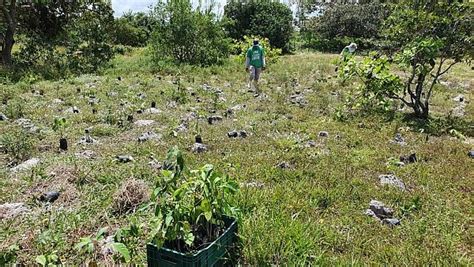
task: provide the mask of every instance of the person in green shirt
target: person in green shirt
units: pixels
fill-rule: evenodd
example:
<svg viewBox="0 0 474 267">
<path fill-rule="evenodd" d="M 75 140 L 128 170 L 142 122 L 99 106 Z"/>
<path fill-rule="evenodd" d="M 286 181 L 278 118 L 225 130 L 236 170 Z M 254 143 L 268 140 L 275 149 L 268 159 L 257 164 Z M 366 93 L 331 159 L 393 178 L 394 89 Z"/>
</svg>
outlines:
<svg viewBox="0 0 474 267">
<path fill-rule="evenodd" d="M 258 83 L 262 70 L 265 70 L 266 65 L 265 64 L 265 56 L 264 49 L 260 46 L 258 38 L 253 41 L 253 47 L 249 48 L 246 54 L 246 71 L 250 73 L 248 87 L 251 90 L 252 84 L 255 89 L 256 93 L 259 94 Z"/>
</svg>

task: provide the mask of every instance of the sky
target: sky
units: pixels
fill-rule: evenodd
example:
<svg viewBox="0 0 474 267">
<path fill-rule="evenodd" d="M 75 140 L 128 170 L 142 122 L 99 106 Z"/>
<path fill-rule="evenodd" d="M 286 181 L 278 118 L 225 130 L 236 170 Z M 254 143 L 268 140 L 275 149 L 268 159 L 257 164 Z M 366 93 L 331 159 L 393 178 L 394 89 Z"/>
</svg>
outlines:
<svg viewBox="0 0 474 267">
<path fill-rule="evenodd" d="M 131 10 L 131 11 L 136 12 L 143 11 L 147 11 L 149 6 L 157 2 L 157 0 L 112 0 L 112 7 L 114 10 L 114 16 L 119 17 L 124 13 Z M 214 0 L 216 6 L 218 9 L 218 13 L 221 13 L 226 2 L 226 0 Z M 213 0 L 201 0 L 204 4 L 207 2 L 212 2 Z M 192 1 L 195 2 L 199 2 L 196 0 Z M 287 2 L 287 0 L 281 2 Z"/>
<path fill-rule="evenodd" d="M 112 7 L 114 10 L 114 16 L 118 17 L 122 15 L 124 13 L 131 10 L 132 11 L 136 12 L 143 11 L 147 11 L 149 6 L 154 4 L 158 1 L 156 0 L 112 0 Z M 215 0 L 216 7 L 217 6 L 220 10 L 225 4 L 226 0 Z M 204 0 L 203 3 L 209 2 L 211 1 L 206 1 Z"/>
</svg>

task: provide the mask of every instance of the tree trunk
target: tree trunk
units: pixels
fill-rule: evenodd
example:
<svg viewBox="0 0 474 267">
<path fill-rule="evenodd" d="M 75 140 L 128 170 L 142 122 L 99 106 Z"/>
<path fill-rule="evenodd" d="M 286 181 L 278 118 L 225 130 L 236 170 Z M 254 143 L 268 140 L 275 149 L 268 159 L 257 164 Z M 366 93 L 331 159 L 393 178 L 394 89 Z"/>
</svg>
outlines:
<svg viewBox="0 0 474 267">
<path fill-rule="evenodd" d="M 12 50 L 14 43 L 14 31 L 11 26 L 9 26 L 4 37 L 1 56 L 3 64 L 10 66 L 12 63 Z"/>
</svg>

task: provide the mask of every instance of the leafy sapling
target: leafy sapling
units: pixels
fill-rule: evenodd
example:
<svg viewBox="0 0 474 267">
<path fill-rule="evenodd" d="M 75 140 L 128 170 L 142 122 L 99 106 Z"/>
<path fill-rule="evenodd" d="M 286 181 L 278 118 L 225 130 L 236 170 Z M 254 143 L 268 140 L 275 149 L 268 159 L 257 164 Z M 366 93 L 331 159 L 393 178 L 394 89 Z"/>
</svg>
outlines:
<svg viewBox="0 0 474 267">
<path fill-rule="evenodd" d="M 53 127 L 52 127 L 55 132 L 59 132 L 60 134 L 59 146 L 60 150 L 66 150 L 68 149 L 68 145 L 66 137 L 64 135 L 65 128 L 67 127 L 67 122 L 65 118 L 63 117 L 61 118 L 55 118 L 53 123 Z"/>
</svg>

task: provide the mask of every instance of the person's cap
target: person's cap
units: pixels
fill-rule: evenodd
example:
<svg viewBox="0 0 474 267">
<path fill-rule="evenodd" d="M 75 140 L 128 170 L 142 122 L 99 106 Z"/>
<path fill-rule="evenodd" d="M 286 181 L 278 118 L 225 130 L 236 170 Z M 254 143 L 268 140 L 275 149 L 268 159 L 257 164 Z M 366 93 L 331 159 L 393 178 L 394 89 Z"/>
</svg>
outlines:
<svg viewBox="0 0 474 267">
<path fill-rule="evenodd" d="M 349 48 L 349 52 L 352 53 L 357 49 L 357 44 L 355 43 L 351 43 L 348 48 Z"/>
<path fill-rule="evenodd" d="M 258 45 L 259 43 L 259 39 L 255 38 L 253 41 L 253 45 Z"/>
</svg>

